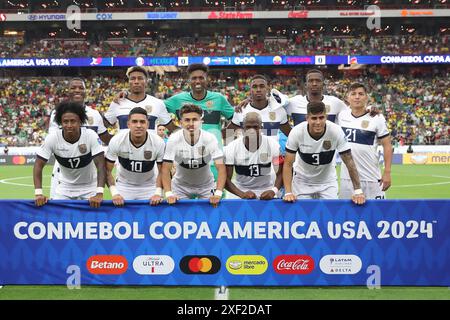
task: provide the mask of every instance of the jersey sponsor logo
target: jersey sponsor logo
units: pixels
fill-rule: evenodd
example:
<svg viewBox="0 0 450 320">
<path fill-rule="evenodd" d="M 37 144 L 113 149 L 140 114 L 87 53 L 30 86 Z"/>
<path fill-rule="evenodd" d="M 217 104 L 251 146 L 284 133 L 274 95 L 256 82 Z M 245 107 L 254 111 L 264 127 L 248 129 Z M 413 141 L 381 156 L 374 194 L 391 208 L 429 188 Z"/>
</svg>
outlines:
<svg viewBox="0 0 450 320">
<path fill-rule="evenodd" d="M 133 268 L 135 272 L 141 275 L 165 275 L 170 274 L 174 270 L 175 266 L 174 260 L 170 256 L 164 255 L 140 255 L 135 258 L 133 262 Z"/>
<path fill-rule="evenodd" d="M 152 158 L 152 151 L 144 151 L 144 158 L 148 160 Z"/>
<path fill-rule="evenodd" d="M 327 115 L 329 113 L 331 109 L 330 105 L 325 105 Z"/>
<path fill-rule="evenodd" d="M 197 255 L 189 255 L 182 258 L 179 265 L 182 272 L 186 274 L 200 274 L 198 275 L 207 274 L 215 274 L 219 271 L 221 267 L 221 263 L 218 257 L 210 255 L 201 256 Z"/>
<path fill-rule="evenodd" d="M 355 255 L 350 255 L 342 254 L 340 255 L 327 255 L 321 258 L 319 265 L 322 272 L 326 274 L 334 275 L 351 274 L 356 274 L 361 270 L 362 266 L 362 262 L 360 258 Z"/>
<path fill-rule="evenodd" d="M 276 118 L 276 113 L 274 112 L 269 112 L 269 116 L 270 120 L 274 121 Z"/>
<path fill-rule="evenodd" d="M 260 255 L 233 255 L 227 259 L 226 266 L 228 272 L 234 275 L 259 275 L 265 273 L 268 267 L 268 263 L 265 257 Z"/>
<path fill-rule="evenodd" d="M 80 144 L 78 147 L 78 148 L 80 152 L 81 153 L 83 154 L 87 152 L 87 148 L 86 144 Z"/>
<path fill-rule="evenodd" d="M 213 101 L 211 100 L 206 102 L 206 106 L 209 108 L 212 108 L 213 106 Z"/>
<path fill-rule="evenodd" d="M 117 275 L 122 274 L 126 272 L 128 268 L 128 261 L 124 256 L 120 255 L 96 255 L 90 257 L 86 263 L 86 267 L 88 271 L 92 274 L 105 275 Z"/>
<path fill-rule="evenodd" d="M 368 128 L 369 124 L 369 121 L 367 120 L 363 120 L 361 123 L 361 127 L 365 129 Z"/>
<path fill-rule="evenodd" d="M 261 153 L 260 155 L 260 159 L 263 163 L 264 162 L 268 161 L 269 157 L 269 154 L 267 153 Z"/>
<path fill-rule="evenodd" d="M 273 267 L 276 273 L 281 274 L 308 274 L 313 271 L 315 266 L 314 261 L 312 257 L 307 255 L 279 255 L 273 262 Z"/>
<path fill-rule="evenodd" d="M 147 112 L 147 113 L 151 113 L 153 108 L 151 105 L 147 105 L 144 107 Z"/>
<path fill-rule="evenodd" d="M 88 119 L 88 125 L 93 125 L 94 121 L 93 117 L 89 116 Z"/>
<path fill-rule="evenodd" d="M 331 147 L 331 141 L 327 140 L 326 139 L 323 143 L 323 147 L 325 150 L 329 150 Z"/>
</svg>

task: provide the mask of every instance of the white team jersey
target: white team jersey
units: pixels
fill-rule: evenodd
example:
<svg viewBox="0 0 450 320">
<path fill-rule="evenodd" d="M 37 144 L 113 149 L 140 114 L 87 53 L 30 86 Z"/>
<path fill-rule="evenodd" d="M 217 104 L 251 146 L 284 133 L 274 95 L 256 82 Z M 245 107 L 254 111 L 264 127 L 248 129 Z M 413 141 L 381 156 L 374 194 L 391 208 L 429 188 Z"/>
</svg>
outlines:
<svg viewBox="0 0 450 320">
<path fill-rule="evenodd" d="M 151 132 L 151 130 L 147 130 L 147 140 L 140 146 L 136 148 L 131 141 L 129 128 L 121 131 L 110 140 L 106 154 L 106 160 L 115 163 L 118 159 L 118 171 L 116 181 L 122 184 L 139 187 L 146 186 L 155 186 L 157 171 L 155 172 L 156 163 L 161 163 L 163 159 L 165 144 L 162 138 Z"/>
<path fill-rule="evenodd" d="M 263 109 L 258 109 L 254 107 L 249 103 L 240 113 L 235 112 L 232 119 L 232 123 L 238 126 L 243 127 L 243 122 L 246 115 L 250 112 L 254 112 L 258 113 L 261 117 L 263 125 L 261 132 L 265 135 L 273 137 L 278 141 L 278 133 L 280 126 L 286 124 L 288 121 L 286 112 L 284 108 L 280 108 L 278 103 L 273 99 L 269 99 L 269 104 Z"/>
<path fill-rule="evenodd" d="M 105 115 L 106 120 L 113 125 L 118 121 L 120 130 L 128 128 L 127 124 L 129 112 L 136 107 L 140 107 L 146 110 L 148 114 L 149 125 L 149 129 L 156 133 L 157 124 L 168 125 L 172 120 L 167 110 L 163 101 L 150 95 L 147 95 L 143 100 L 136 102 L 126 98 L 118 104 L 114 102 L 111 103 Z"/>
<path fill-rule="evenodd" d="M 294 126 L 306 121 L 307 109 L 307 105 L 309 102 L 306 96 L 298 95 L 289 99 L 289 103 L 287 105 L 287 112 L 292 118 L 294 122 Z M 334 122 L 336 121 L 336 116 L 341 112 L 349 109 L 345 103 L 341 100 L 334 96 L 327 95 L 323 95 L 322 102 L 326 105 L 327 120 Z"/>
<path fill-rule="evenodd" d="M 246 147 L 244 143 L 244 137 L 239 138 L 230 143 L 224 150 L 225 158 L 225 164 L 234 166 L 236 173 L 236 186 L 241 190 L 260 190 L 264 189 L 269 190 L 273 187 L 273 178 L 271 175 L 272 164 L 278 160 L 280 147 L 278 142 L 274 139 L 264 136 L 262 136 L 261 144 L 256 152 L 250 152 Z"/>
<path fill-rule="evenodd" d="M 83 124 L 84 127 L 94 130 L 98 135 L 100 135 L 106 132 L 107 130 L 105 126 L 104 127 L 103 119 L 99 112 L 90 107 L 86 106 L 85 107 L 86 112 L 88 118 L 86 123 Z M 55 110 L 52 110 L 50 117 L 49 129 L 49 133 L 56 131 L 60 129 L 58 125 L 54 120 L 55 114 Z"/>
<path fill-rule="evenodd" d="M 97 185 L 97 171 L 92 158 L 104 152 L 99 142 L 98 135 L 93 131 L 85 128 L 81 128 L 81 134 L 79 140 L 74 143 L 70 143 L 65 140 L 63 136 L 63 130 L 59 129 L 49 134 L 46 138 L 43 144 L 37 152 L 37 156 L 47 162 L 53 153 L 60 166 L 60 173 L 58 177 L 59 182 L 58 188 L 82 190 L 86 191 L 86 188 L 90 188 Z"/>
<path fill-rule="evenodd" d="M 164 157 L 164 161 L 176 163 L 176 172 L 172 181 L 179 185 L 198 186 L 202 186 L 210 183 L 215 180 L 210 169 L 210 161 L 223 158 L 223 153 L 214 135 L 202 129 L 199 139 L 195 145 L 191 146 L 186 140 L 183 134 L 184 130 L 179 130 L 171 134 L 166 145 L 166 149 Z"/>
<path fill-rule="evenodd" d="M 327 120 L 324 134 L 317 140 L 311 137 L 308 131 L 308 123 L 304 122 L 294 127 L 290 133 L 286 145 L 286 152 L 298 153 L 294 165 L 294 170 L 301 180 L 309 184 L 321 184 L 333 182 L 337 180 L 335 167 L 334 156 L 336 151 L 342 153 L 350 150 L 350 145 L 348 144 L 341 127 L 332 122 Z"/>
<path fill-rule="evenodd" d="M 379 158 L 377 150 L 378 140 L 389 135 L 385 119 L 381 114 L 371 118 L 368 112 L 361 116 L 355 118 L 352 114 L 350 109 L 339 114 L 337 123 L 341 126 L 346 138 L 350 145 L 352 151 L 353 159 L 356 165 L 359 175 L 361 181 L 370 181 L 375 182 L 381 179 L 381 175 L 379 165 Z M 341 167 L 341 179 L 350 179 L 348 171 L 345 165 Z"/>
</svg>

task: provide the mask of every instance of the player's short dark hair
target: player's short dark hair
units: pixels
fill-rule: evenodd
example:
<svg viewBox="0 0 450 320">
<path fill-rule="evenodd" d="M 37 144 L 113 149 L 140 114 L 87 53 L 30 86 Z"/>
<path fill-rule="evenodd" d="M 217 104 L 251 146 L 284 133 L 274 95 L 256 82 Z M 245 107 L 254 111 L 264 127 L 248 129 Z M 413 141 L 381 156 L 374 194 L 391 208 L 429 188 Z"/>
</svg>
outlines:
<svg viewBox="0 0 450 320">
<path fill-rule="evenodd" d="M 66 113 L 72 113 L 76 114 L 79 118 L 82 125 L 86 122 L 88 118 L 85 107 L 82 104 L 70 101 L 64 101 L 57 105 L 55 109 L 55 116 L 54 120 L 60 127 L 62 124 L 62 116 Z"/>
<path fill-rule="evenodd" d="M 133 72 L 139 72 L 143 73 L 146 78 L 148 79 L 149 77 L 147 70 L 143 67 L 138 66 L 134 66 L 128 69 L 126 74 L 129 79 L 129 75 Z"/>
<path fill-rule="evenodd" d="M 321 71 L 317 69 L 312 69 L 308 70 L 305 76 L 305 79 L 307 79 L 309 75 L 313 73 L 317 73 L 321 75 L 322 79 L 324 77 L 322 71 Z"/>
<path fill-rule="evenodd" d="M 194 104 L 186 104 L 180 109 L 179 114 L 180 119 L 182 118 L 183 114 L 187 113 L 191 113 L 194 112 L 200 115 L 200 117 L 203 117 L 203 111 L 201 107 Z"/>
<path fill-rule="evenodd" d="M 204 71 L 202 72 L 208 73 L 209 71 L 209 70 L 208 66 L 202 63 L 195 63 L 197 64 L 192 64 L 188 66 L 187 70 L 187 74 L 189 75 L 193 72 L 199 70 Z"/>
<path fill-rule="evenodd" d="M 257 74 L 253 76 L 252 76 L 250 80 L 250 82 L 255 81 L 253 80 L 261 79 L 265 81 L 267 83 L 269 83 L 268 78 L 261 74 Z"/>
<path fill-rule="evenodd" d="M 307 105 L 307 114 L 317 114 L 321 113 L 326 112 L 326 108 L 324 103 L 322 102 L 309 102 Z"/>
<path fill-rule="evenodd" d="M 132 111 L 129 112 L 128 119 L 130 119 L 133 114 L 141 114 L 145 116 L 146 118 L 148 117 L 148 113 L 147 112 L 144 108 L 140 107 L 136 107 L 130 110 Z"/>
<path fill-rule="evenodd" d="M 79 77 L 74 77 L 70 79 L 69 82 L 69 87 L 73 81 L 81 81 L 83 84 L 85 88 L 86 86 L 85 80 Z"/>
<path fill-rule="evenodd" d="M 367 89 L 365 85 L 361 83 L 360 83 L 357 82 L 353 83 L 349 86 L 348 91 L 349 92 L 355 90 L 359 88 L 363 88 L 363 91 L 364 89 L 365 93 L 367 93 Z"/>
</svg>

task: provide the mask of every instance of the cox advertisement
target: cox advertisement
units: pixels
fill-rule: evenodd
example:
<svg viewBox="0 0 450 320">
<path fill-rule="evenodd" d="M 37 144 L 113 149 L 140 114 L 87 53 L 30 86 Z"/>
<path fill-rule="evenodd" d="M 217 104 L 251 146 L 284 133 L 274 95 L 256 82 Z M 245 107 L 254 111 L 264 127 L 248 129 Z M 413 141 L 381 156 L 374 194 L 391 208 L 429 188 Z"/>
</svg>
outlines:
<svg viewBox="0 0 450 320">
<path fill-rule="evenodd" d="M 450 286 L 450 265 L 449 200 L 370 200 L 363 206 L 356 206 L 349 200 L 304 200 L 291 204 L 276 200 L 270 201 L 248 200 L 223 200 L 217 209 L 204 200 L 181 201 L 172 207 L 166 204 L 151 208 L 146 201 L 128 201 L 123 208 L 115 208 L 110 201 L 105 201 L 99 209 L 91 209 L 85 201 L 51 201 L 43 207 L 37 208 L 31 200 L 2 200 L 0 220 L 0 284 L 65 284 L 72 275 L 79 275 L 81 284 L 122 285 L 300 286 L 351 285 L 366 285 L 368 277 L 377 276 L 381 285 L 412 286 Z"/>
</svg>

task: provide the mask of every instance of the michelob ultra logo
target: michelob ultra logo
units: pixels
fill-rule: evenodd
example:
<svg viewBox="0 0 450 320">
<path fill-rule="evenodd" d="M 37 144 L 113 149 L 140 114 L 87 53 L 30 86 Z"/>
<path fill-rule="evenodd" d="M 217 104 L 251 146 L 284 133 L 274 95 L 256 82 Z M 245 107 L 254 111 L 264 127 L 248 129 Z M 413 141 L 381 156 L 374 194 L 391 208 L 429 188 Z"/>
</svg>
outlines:
<svg viewBox="0 0 450 320">
<path fill-rule="evenodd" d="M 237 275 L 258 275 L 262 274 L 266 271 L 268 267 L 268 263 L 265 257 L 258 255 L 233 255 L 227 259 L 226 266 L 227 270 L 232 274 Z"/>
</svg>

